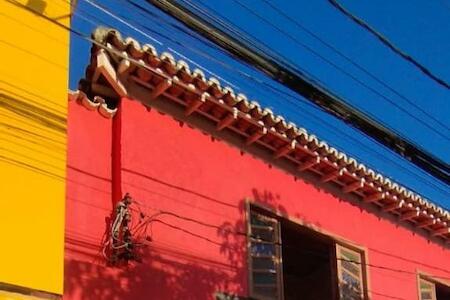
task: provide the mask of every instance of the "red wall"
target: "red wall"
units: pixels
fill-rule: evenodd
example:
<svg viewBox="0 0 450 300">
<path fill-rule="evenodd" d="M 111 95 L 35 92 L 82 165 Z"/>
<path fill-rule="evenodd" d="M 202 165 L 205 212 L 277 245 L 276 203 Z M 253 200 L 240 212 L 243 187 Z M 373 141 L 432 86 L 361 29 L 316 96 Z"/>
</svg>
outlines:
<svg viewBox="0 0 450 300">
<path fill-rule="evenodd" d="M 243 295 L 247 294 L 247 283 L 245 238 L 229 233 L 234 230 L 244 231 L 244 199 L 249 198 L 277 209 L 318 228 L 343 237 L 367 248 L 369 264 L 413 272 L 420 270 L 437 276 L 450 277 L 450 251 L 387 219 L 369 212 L 301 179 L 296 180 L 290 175 L 201 132 L 153 110 L 149 112 L 137 102 L 124 100 L 120 113 L 121 124 L 114 147 L 121 149 L 120 158 L 115 157 L 115 176 L 111 167 L 112 121 L 104 119 L 97 113 L 88 111 L 74 103 L 70 103 L 69 118 L 68 188 L 67 192 L 65 298 L 70 299 L 211 299 L 215 291 L 226 291 Z M 218 226 L 213 228 L 169 215 L 162 215 L 157 218 L 165 223 L 153 223 L 150 246 L 144 249 L 143 262 L 120 268 L 106 267 L 100 252 L 100 246 L 106 227 L 105 218 L 110 217 L 112 206 L 112 177 L 121 184 L 117 190 L 130 193 L 132 197 L 140 202 L 144 211 L 150 214 L 158 210 L 170 211 L 181 216 Z M 369 267 L 369 280 L 372 299 L 418 299 L 416 275 Z"/>
</svg>

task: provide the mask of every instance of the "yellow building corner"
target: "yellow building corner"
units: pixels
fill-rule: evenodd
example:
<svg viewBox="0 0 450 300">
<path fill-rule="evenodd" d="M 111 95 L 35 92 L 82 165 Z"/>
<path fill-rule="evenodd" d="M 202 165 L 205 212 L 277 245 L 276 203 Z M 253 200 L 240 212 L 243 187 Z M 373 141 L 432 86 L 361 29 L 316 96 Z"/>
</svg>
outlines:
<svg viewBox="0 0 450 300">
<path fill-rule="evenodd" d="M 70 21 L 70 6 L 67 0 L 5 0 L 0 2 L 0 179 L 2 217 L 0 219 L 0 235 L 2 239 L 0 250 L 0 283 L 8 284 L 61 295 L 63 291 L 64 209 L 65 197 L 66 153 L 66 129 L 69 47 L 69 31 L 53 23 L 50 19 L 69 27 Z M 18 299 L 13 294 L 2 291 L 0 295 L 0 299 Z M 26 295 L 20 299 L 33 299 Z"/>
</svg>

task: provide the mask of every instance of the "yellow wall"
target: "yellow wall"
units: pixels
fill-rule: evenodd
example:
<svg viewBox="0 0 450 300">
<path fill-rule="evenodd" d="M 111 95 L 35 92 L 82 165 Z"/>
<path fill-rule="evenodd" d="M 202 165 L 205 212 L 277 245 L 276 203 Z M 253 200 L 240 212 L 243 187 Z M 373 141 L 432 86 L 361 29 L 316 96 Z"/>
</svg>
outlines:
<svg viewBox="0 0 450 300">
<path fill-rule="evenodd" d="M 41 13 L 68 26 L 70 22 L 69 15 L 70 11 L 69 0 L 1 0 L 0 5 L 0 213 L 0 282 L 60 294 L 63 288 L 63 260 L 66 142 L 66 113 L 67 107 L 69 32 L 41 17 L 16 5 L 18 3 L 26 5 L 37 13 Z"/>
</svg>

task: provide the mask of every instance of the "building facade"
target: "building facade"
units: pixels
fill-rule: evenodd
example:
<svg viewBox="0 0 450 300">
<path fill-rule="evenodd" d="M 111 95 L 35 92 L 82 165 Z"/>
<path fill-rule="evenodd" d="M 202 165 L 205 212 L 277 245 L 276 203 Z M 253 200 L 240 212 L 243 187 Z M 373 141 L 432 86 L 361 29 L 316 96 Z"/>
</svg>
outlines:
<svg viewBox="0 0 450 300">
<path fill-rule="evenodd" d="M 0 168 L 4 215 L 0 222 L 3 243 L 0 249 L 0 299 L 309 299 L 399 299 L 450 300 L 450 212 L 409 191 L 321 141 L 304 129 L 224 86 L 217 78 L 205 78 L 203 72 L 175 59 L 168 51 L 160 54 L 150 45 L 141 45 L 132 38 L 123 39 L 116 30 L 100 28 L 93 33 L 91 57 L 77 91 L 67 91 L 71 1 L 7 0 L 0 3 L 0 48 L 3 59 L 0 68 Z"/>
<path fill-rule="evenodd" d="M 449 299 L 450 262 L 448 212 L 434 205 L 377 174 L 282 118 L 224 87 L 215 79 L 206 80 L 200 70 L 191 70 L 184 61 L 175 62 L 169 53 L 158 54 L 150 45 L 141 46 L 131 38 L 124 39 L 114 30 L 100 29 L 95 32 L 91 62 L 80 85 L 81 91 L 70 94 L 65 267 L 65 299 L 236 299 Z"/>
</svg>

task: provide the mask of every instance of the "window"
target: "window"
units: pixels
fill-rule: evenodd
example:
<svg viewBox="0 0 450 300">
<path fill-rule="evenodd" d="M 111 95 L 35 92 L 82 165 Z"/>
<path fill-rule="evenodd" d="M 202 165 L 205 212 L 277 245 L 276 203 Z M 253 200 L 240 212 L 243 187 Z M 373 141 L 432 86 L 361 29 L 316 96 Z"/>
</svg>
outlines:
<svg viewBox="0 0 450 300">
<path fill-rule="evenodd" d="M 251 281 L 252 295 L 261 299 L 282 299 L 282 290 L 280 289 L 281 281 L 281 256 L 280 241 L 279 224 L 277 220 L 252 211 L 250 212 L 249 233 L 249 239 L 251 274 Z"/>
<path fill-rule="evenodd" d="M 450 286 L 448 286 L 439 282 L 429 279 L 425 277 L 419 277 L 419 292 L 420 300 L 445 300 L 450 299 Z"/>
<path fill-rule="evenodd" d="M 290 300 L 298 299 L 307 300 L 315 300 L 319 299 L 326 300 L 361 300 L 366 299 L 366 287 L 364 261 L 363 253 L 339 243 L 330 237 L 323 235 L 285 219 L 271 214 L 260 208 L 251 206 L 249 214 L 248 230 L 249 256 L 249 269 L 251 296 L 256 299 L 267 300 L 277 299 Z"/>
<path fill-rule="evenodd" d="M 433 283 L 423 279 L 420 279 L 420 284 L 419 282 L 420 288 L 420 299 L 423 300 L 436 300 L 436 295 L 435 286 Z"/>
<path fill-rule="evenodd" d="M 363 282 L 364 284 L 362 263 L 363 261 L 361 253 L 352 250 L 344 247 L 340 245 L 336 245 L 337 271 L 338 269 L 338 283 L 339 287 L 340 299 L 351 300 L 364 299 L 364 291 Z"/>
</svg>

